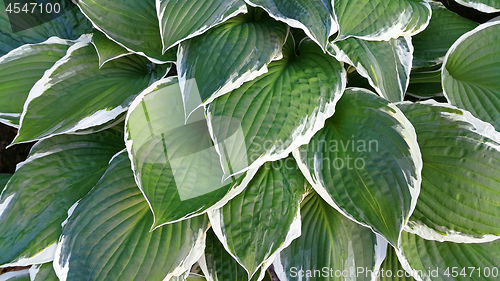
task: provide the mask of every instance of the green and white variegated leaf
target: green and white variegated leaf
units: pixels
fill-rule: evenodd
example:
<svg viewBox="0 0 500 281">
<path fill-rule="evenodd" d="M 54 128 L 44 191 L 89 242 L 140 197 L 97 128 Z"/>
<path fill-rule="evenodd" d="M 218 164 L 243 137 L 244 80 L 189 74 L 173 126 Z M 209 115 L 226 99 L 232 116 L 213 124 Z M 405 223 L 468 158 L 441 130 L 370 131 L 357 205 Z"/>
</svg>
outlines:
<svg viewBox="0 0 500 281">
<path fill-rule="evenodd" d="M 43 42 L 36 44 L 26 44 L 11 51 L 0 58 L 0 122 L 18 128 L 24 104 L 32 87 L 43 75 L 45 71 L 53 66 L 53 64 L 66 55 L 66 51 L 74 42 L 69 40 L 65 40 L 55 37 L 53 37 Z"/>
<path fill-rule="evenodd" d="M 414 48 L 413 59 L 413 67 L 427 67 L 437 65 L 442 63 L 447 52 L 456 40 L 465 33 L 470 31 L 478 26 L 478 24 L 468 19 L 464 18 L 453 12 L 447 9 L 444 5 L 439 2 L 430 2 L 432 9 L 432 17 L 429 24 L 426 29 L 412 38 L 412 43 Z"/>
<path fill-rule="evenodd" d="M 237 281 L 249 281 L 247 272 L 225 249 L 211 228 L 207 232 L 205 252 L 204 253 L 198 262 L 205 276 L 207 281 L 222 281 L 226 280 Z M 260 274 L 256 274 L 249 280 L 254 281 L 266 280 L 269 278 L 263 269 Z"/>
<path fill-rule="evenodd" d="M 491 13 L 500 12 L 500 2 L 497 0 L 453 0 L 456 2 L 462 5 L 473 8 L 479 11 L 486 13 Z"/>
<path fill-rule="evenodd" d="M 54 135 L 73 132 L 106 123 L 114 119 L 124 112 L 138 94 L 152 83 L 165 75 L 170 65 L 156 65 L 145 58 L 137 55 L 129 55 L 109 62 L 99 69 L 99 59 L 94 47 L 90 42 L 90 35 L 83 35 L 77 42 L 69 48 L 67 54 L 45 73 L 41 79 L 33 86 L 26 101 L 21 118 L 20 130 L 13 143 L 27 142 L 36 139 L 42 139 Z"/>
<path fill-rule="evenodd" d="M 92 35 L 92 43 L 96 49 L 99 59 L 99 69 L 107 62 L 133 53 L 127 50 L 113 41 L 106 37 L 104 33 L 98 31 L 94 31 Z"/>
<path fill-rule="evenodd" d="M 463 35 L 455 42 L 446 55 L 442 69 L 442 81 L 444 93 L 451 104 L 469 111 L 475 116 L 482 120 L 490 123 L 500 132 L 500 19 L 480 25 L 475 29 Z"/>
<path fill-rule="evenodd" d="M 33 265 L 29 270 L 30 279 L 33 281 L 59 281 L 59 280 L 54 270 L 53 263 L 51 262 L 49 263 L 40 264 L 36 265 Z"/>
<path fill-rule="evenodd" d="M 180 46 L 177 64 L 184 105 L 187 115 L 198 107 L 212 102 L 215 98 L 238 88 L 245 82 L 253 79 L 267 72 L 267 65 L 275 58 L 281 56 L 282 48 L 285 42 L 288 31 L 287 25 L 275 21 L 261 11 L 251 11 L 254 13 L 240 15 L 231 19 L 201 35 L 181 43 Z"/>
<path fill-rule="evenodd" d="M 63 135 L 50 138 L 37 143 L 33 147 L 27 160 L 19 164 L 17 170 L 10 180 L 0 196 L 0 262 L 0 266 L 22 266 L 52 261 L 56 243 L 62 231 L 61 224 L 66 218 L 69 207 L 86 194 L 94 185 L 105 171 L 109 159 L 118 151 L 123 148 L 123 142 L 119 133 L 111 130 L 89 135 Z"/>
<path fill-rule="evenodd" d="M 301 173 L 293 157 L 288 158 L 273 162 L 268 162 L 261 167 L 242 193 L 231 200 L 221 208 L 208 212 L 212 227 L 227 251 L 245 268 L 249 280 L 263 266 L 264 270 L 271 265 L 277 254 L 301 234 L 300 221 L 300 203 L 306 194 L 307 182 Z"/>
<path fill-rule="evenodd" d="M 0 174 L 0 189 L 2 189 L 3 191 L 3 189 L 8 182 L 12 175 L 10 174 Z"/>
<path fill-rule="evenodd" d="M 156 8 L 160 26 L 160 32 L 163 46 L 162 50 L 164 52 L 181 42 L 188 39 L 204 33 L 213 27 L 241 13 L 247 13 L 247 8 L 242 0 L 207 0 L 203 1 L 191 0 L 178 1 L 174 0 L 156 0 Z"/>
<path fill-rule="evenodd" d="M 3 281 L 30 281 L 29 269 L 22 269 L 24 270 L 6 272 L 0 276 L 0 280 Z"/>
<path fill-rule="evenodd" d="M 125 134 L 126 144 L 136 179 L 137 184 L 142 191 L 151 208 L 154 215 L 154 221 L 153 228 L 203 214 L 211 208 L 218 208 L 242 191 L 257 169 L 250 171 L 245 175 L 235 178 L 223 179 L 223 170 L 219 155 L 213 145 L 202 109 L 194 112 L 186 124 L 181 94 L 179 84 L 176 77 L 170 77 L 161 80 L 149 87 L 135 99 L 128 112 L 126 119 L 126 130 Z M 242 143 L 242 132 L 235 126 L 235 134 L 221 143 Z M 233 161 L 228 161 L 230 168 Z"/>
<path fill-rule="evenodd" d="M 315 42 L 325 51 L 328 43 L 329 37 L 335 34 L 338 30 L 337 24 L 333 13 L 332 2 L 328 0 L 244 0 L 250 5 L 262 8 L 268 12 L 272 17 L 287 24 L 292 27 L 301 29 Z"/>
<path fill-rule="evenodd" d="M 343 40 L 349 37 L 354 37 L 365 40 L 376 41 L 386 41 L 395 38 L 417 34 L 426 28 L 430 20 L 432 11 L 429 3 L 425 0 L 334 0 L 334 10 L 339 26 L 339 32 L 336 41 Z"/>
<path fill-rule="evenodd" d="M 156 63 L 175 62 L 175 57 L 170 52 L 164 55 L 162 52 L 162 43 L 158 19 L 156 13 L 155 0 L 131 0 L 125 1 L 103 0 L 78 0 L 78 6 L 81 10 L 99 31 L 103 32 L 107 37 L 131 52 L 148 57 L 152 61 Z"/>
<path fill-rule="evenodd" d="M 54 36 L 65 39 L 75 40 L 83 34 L 88 33 L 92 31 L 92 24 L 88 20 L 74 5 L 71 0 L 61 0 L 61 10 L 64 11 L 64 14 L 50 21 L 34 27 L 15 32 L 12 32 L 12 24 L 18 24 L 16 21 L 9 21 L 8 13 L 4 7 L 0 10 L 0 26 L 2 27 L 0 31 L 0 57 L 17 48 L 25 44 L 34 44 L 43 42 Z M 22 25 L 26 25 L 26 22 L 18 21 Z M 21 3 L 27 3 L 26 2 L 18 2 L 22 9 Z M 16 3 L 14 0 L 9 3 Z M 5 1 L 6 6 L 9 2 Z"/>
<path fill-rule="evenodd" d="M 433 66 L 413 68 L 410 74 L 410 83 L 407 90 L 406 94 L 420 99 L 425 99 L 430 98 L 439 97 L 443 100 L 445 100 L 443 93 L 443 89 L 441 83 L 441 70 L 442 64 Z"/>
<path fill-rule="evenodd" d="M 393 247 L 389 246 L 387 248 L 386 256 L 380 268 L 379 276 L 376 277 L 375 281 L 414 281 L 415 279 L 411 277 L 411 274 L 404 269 L 399 261 L 396 251 Z"/>
<path fill-rule="evenodd" d="M 313 187 L 327 202 L 347 217 L 361 224 L 369 227 L 385 238 L 393 245 L 397 245 L 400 234 L 406 224 L 416 205 L 420 190 L 422 161 L 414 128 L 405 116 L 395 105 L 367 90 L 359 88 L 348 88 L 338 103 L 335 115 L 326 122 L 325 127 L 312 138 L 309 144 L 293 152 L 303 173 Z"/>
<path fill-rule="evenodd" d="M 500 261 L 500 240 L 492 242 L 476 244 L 446 242 L 442 242 L 426 240 L 414 234 L 403 232 L 401 239 L 401 245 L 397 253 L 399 260 L 406 271 L 412 274 L 413 278 L 418 281 L 494 281 L 498 280 L 498 273 Z"/>
<path fill-rule="evenodd" d="M 281 281 L 302 280 L 306 281 L 321 280 L 327 281 L 334 280 L 373 280 L 370 275 L 360 274 L 356 277 L 357 267 L 374 271 L 378 270 L 385 257 L 387 242 L 369 229 L 347 219 L 328 204 L 316 193 L 312 191 L 304 200 L 301 205 L 302 235 L 281 252 L 273 263 L 276 274 Z M 354 274 L 341 279 L 335 276 L 335 271 L 341 272 L 345 270 Z M 317 270 L 321 271 L 319 276 Z M 327 272 L 323 271 L 326 267 Z"/>
<path fill-rule="evenodd" d="M 421 191 L 417 205 L 406 230 L 419 235 L 426 239 L 464 243 L 474 243 L 491 241 L 500 238 L 500 181 L 500 134 L 489 124 L 474 117 L 468 112 L 454 107 L 448 104 L 442 104 L 432 101 L 420 103 L 401 103 L 397 105 L 408 118 L 415 128 L 423 160 L 422 181 Z"/>
<path fill-rule="evenodd" d="M 203 275 L 196 274 L 194 273 L 190 273 L 186 280 L 187 281 L 206 281 L 206 280 Z"/>
<path fill-rule="evenodd" d="M 201 216 L 159 228 L 152 232 L 149 232 L 154 219 L 141 192 L 137 187 L 127 154 L 125 150 L 113 157 L 106 172 L 92 190 L 81 200 L 72 206 L 59 241 L 54 262 L 54 268 L 60 280 L 108 280 L 112 281 L 145 280 L 169 280 L 175 276 L 184 275 L 203 254 L 206 232 L 209 226 L 208 216 Z"/>
<path fill-rule="evenodd" d="M 334 114 L 336 104 L 345 89 L 346 81 L 346 73 L 341 64 L 332 57 L 326 54 L 311 40 L 302 40 L 296 51 L 291 35 L 283 49 L 283 59 L 271 63 L 268 67 L 268 73 L 246 83 L 230 93 L 217 98 L 207 106 L 206 112 L 210 123 L 210 132 L 222 159 L 226 158 L 235 159 L 232 163 L 232 171 L 225 170 L 227 174 L 236 174 L 249 169 L 257 168 L 267 161 L 273 161 L 287 157 L 290 152 L 301 145 L 308 143 L 314 134 L 322 128 L 326 119 Z M 228 118 L 241 124 L 244 141 L 227 147 L 221 147 L 219 140 L 225 139 L 232 134 L 232 123 L 227 122 Z"/>
<path fill-rule="evenodd" d="M 413 48 L 411 42 L 411 37 L 407 36 L 387 41 L 376 42 L 363 40 L 355 38 L 350 38 L 330 44 L 328 50 L 337 60 L 345 62 L 355 67 L 357 72 L 362 76 L 366 78 L 379 95 L 393 102 L 402 101 L 405 93 L 408 87 L 410 73 L 412 66 L 412 58 Z"/>
</svg>

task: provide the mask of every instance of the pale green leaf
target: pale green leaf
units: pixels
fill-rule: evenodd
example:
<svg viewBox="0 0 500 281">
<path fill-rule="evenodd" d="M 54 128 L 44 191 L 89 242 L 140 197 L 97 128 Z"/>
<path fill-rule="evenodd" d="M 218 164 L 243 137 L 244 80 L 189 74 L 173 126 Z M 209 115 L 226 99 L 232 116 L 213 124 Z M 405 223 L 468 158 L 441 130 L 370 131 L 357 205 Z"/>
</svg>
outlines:
<svg viewBox="0 0 500 281">
<path fill-rule="evenodd" d="M 36 44 L 27 44 L 13 50 L 0 58 L 0 122 L 16 127 L 18 127 L 24 104 L 32 87 L 43 75 L 46 70 L 50 68 L 60 59 L 65 56 L 68 49 L 74 42 L 67 40 L 63 40 L 56 37 L 52 37 L 46 41 Z"/>
<path fill-rule="evenodd" d="M 414 233 L 431 240 L 474 243 L 494 240 L 500 237 L 500 180 L 500 135 L 490 124 L 480 121 L 469 113 L 446 104 L 440 104 L 432 101 L 423 103 L 403 103 L 397 104 L 416 129 L 418 143 L 421 150 L 423 160 L 422 181 L 421 191 L 415 211 L 410 220 L 407 231 Z"/>
<path fill-rule="evenodd" d="M 410 273 L 404 270 L 401 264 L 398 259 L 395 249 L 389 245 L 387 248 L 386 256 L 380 268 L 379 277 L 377 277 L 376 281 L 414 281 L 415 279 L 411 277 Z"/>
<path fill-rule="evenodd" d="M 46 263 L 37 265 L 33 265 L 29 270 L 30 274 L 30 279 L 34 281 L 59 281 L 59 280 L 54 270 L 53 264 L 51 261 L 50 263 Z"/>
<path fill-rule="evenodd" d="M 250 168 L 260 167 L 263 163 L 287 157 L 292 150 L 309 141 L 314 134 L 323 127 L 325 119 L 333 115 L 335 107 L 345 88 L 346 74 L 341 64 L 332 57 L 326 54 L 311 40 L 303 40 L 296 50 L 291 35 L 283 50 L 283 59 L 271 63 L 267 73 L 249 82 L 244 83 L 241 87 L 226 95 L 216 98 L 206 109 L 209 120 L 212 137 L 215 141 L 218 151 L 223 151 L 223 157 L 237 160 L 232 162 L 232 171 L 228 174 L 235 174 Z M 225 121 L 227 117 L 240 123 L 244 137 L 244 141 L 227 148 L 227 152 L 219 145 L 220 139 L 226 139 L 232 132 L 231 128 L 233 124 Z"/>
<path fill-rule="evenodd" d="M 299 205 L 306 193 L 307 182 L 301 173 L 293 157 L 288 158 L 273 162 L 268 162 L 261 167 L 242 193 L 232 199 L 220 209 L 214 210 L 208 213 L 214 231 L 222 242 L 226 250 L 242 264 L 247 272 L 249 278 L 255 275 L 262 265 L 266 270 L 278 253 L 300 235 L 300 218 Z"/>
<path fill-rule="evenodd" d="M 210 103 L 213 99 L 237 88 L 242 84 L 255 78 L 267 72 L 267 65 L 275 58 L 281 56 L 282 47 L 285 42 L 288 31 L 287 26 L 272 19 L 261 11 L 252 11 L 252 13 L 237 16 L 201 35 L 181 43 L 180 46 L 179 59 L 177 63 L 184 105 L 188 114 L 200 105 Z"/>
<path fill-rule="evenodd" d="M 488 13 L 493 13 L 500 12 L 500 1 L 496 0 L 454 0 L 458 3 L 467 7 L 470 7 L 475 9 L 481 12 Z"/>
<path fill-rule="evenodd" d="M 47 262 L 53 259 L 53 245 L 58 239 L 61 233 L 61 224 L 66 218 L 69 207 L 86 194 L 94 185 L 105 171 L 108 161 L 115 153 L 123 148 L 123 141 L 120 133 L 111 130 L 89 135 L 66 135 L 56 136 L 39 142 L 33 147 L 27 160 L 19 165 L 0 197 L 0 256 L 0 264 L 25 265 Z M 52 245 L 50 249 L 40 252 Z"/>
<path fill-rule="evenodd" d="M 309 144 L 293 152 L 302 171 L 315 190 L 331 205 L 348 217 L 371 228 L 385 238 L 393 245 L 397 245 L 400 234 L 415 207 L 420 190 L 422 161 L 414 128 L 398 108 L 384 99 L 365 89 L 349 88 L 338 103 L 335 115 L 327 121 L 324 128 L 313 137 Z"/>
<path fill-rule="evenodd" d="M 42 78 L 33 86 L 27 99 L 21 119 L 20 129 L 13 143 L 24 142 L 48 137 L 54 135 L 72 132 L 100 125 L 114 119 L 127 110 L 128 107 L 136 96 L 153 82 L 164 76 L 168 70 L 169 65 L 155 65 L 142 56 L 130 55 L 109 62 L 99 69 L 99 59 L 94 47 L 90 42 L 90 35 L 83 35 L 77 43 L 70 47 L 66 55 L 44 74 Z"/>
<path fill-rule="evenodd" d="M 105 63 L 114 59 L 122 57 L 128 55 L 132 53 L 108 38 L 107 38 L 105 34 L 101 32 L 95 30 L 92 35 L 92 43 L 96 49 L 99 59 L 99 67 L 101 68 Z"/>
<path fill-rule="evenodd" d="M 173 277 L 183 274 L 203 255 L 205 237 L 208 227 L 208 217 L 202 216 L 161 227 L 150 233 L 153 220 L 149 207 L 141 192 L 137 187 L 126 151 L 122 151 L 113 157 L 106 172 L 92 190 L 81 200 L 73 206 L 59 241 L 54 262 L 56 272 L 60 280 L 107 280 L 111 281 L 146 280 L 168 280 Z"/>
<path fill-rule="evenodd" d="M 460 108 L 470 111 L 474 116 L 492 124 L 498 130 L 500 130 L 500 20 L 483 24 L 460 37 L 453 45 L 448 52 L 445 58 L 442 71 L 442 81 L 445 97 L 454 105 Z"/>
<path fill-rule="evenodd" d="M 386 241 L 372 232 L 369 228 L 364 227 L 348 219 L 333 208 L 313 192 L 304 199 L 301 205 L 302 236 L 292 242 L 290 246 L 281 251 L 273 264 L 279 280 L 284 281 L 298 280 L 309 281 L 320 280 L 325 281 L 336 280 L 372 280 L 369 273 L 359 273 L 356 279 L 356 272 L 358 268 L 374 271 L 378 270 L 383 260 L 387 245 Z M 344 270 L 347 270 L 347 278 L 338 277 Z"/>
<path fill-rule="evenodd" d="M 362 76 L 366 78 L 379 95 L 393 102 L 402 101 L 408 86 L 410 73 L 412 66 L 412 49 L 411 38 L 407 36 L 387 41 L 377 42 L 367 41 L 355 38 L 348 38 L 344 40 L 330 44 L 328 49 L 337 60 L 345 62 L 355 67 L 357 72 Z"/>
</svg>

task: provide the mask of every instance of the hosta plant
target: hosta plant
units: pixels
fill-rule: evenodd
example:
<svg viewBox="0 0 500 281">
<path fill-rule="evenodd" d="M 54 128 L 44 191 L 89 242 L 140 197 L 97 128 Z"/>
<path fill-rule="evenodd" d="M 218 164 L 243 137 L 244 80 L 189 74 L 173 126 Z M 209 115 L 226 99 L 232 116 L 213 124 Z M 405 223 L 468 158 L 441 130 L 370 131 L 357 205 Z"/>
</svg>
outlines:
<svg viewBox="0 0 500 281">
<path fill-rule="evenodd" d="M 55 8 L 56 2 L 64 12 L 28 28 L 14 14 L 33 17 L 23 5 L 9 0 L 0 14 L 0 121 L 19 130 L 10 146 L 34 142 L 27 160 L 18 164 L 14 174 L 0 174 L 0 268 L 22 266 L 26 269 L 0 275 L 0 280 L 215 280 L 224 281 L 279 280 L 498 280 L 500 263 L 500 32 L 499 0 L 456 0 L 457 4 L 477 9 L 483 20 L 477 23 L 447 9 L 441 2 L 422 0 L 182 0 L 111 0 L 49 1 Z"/>
</svg>

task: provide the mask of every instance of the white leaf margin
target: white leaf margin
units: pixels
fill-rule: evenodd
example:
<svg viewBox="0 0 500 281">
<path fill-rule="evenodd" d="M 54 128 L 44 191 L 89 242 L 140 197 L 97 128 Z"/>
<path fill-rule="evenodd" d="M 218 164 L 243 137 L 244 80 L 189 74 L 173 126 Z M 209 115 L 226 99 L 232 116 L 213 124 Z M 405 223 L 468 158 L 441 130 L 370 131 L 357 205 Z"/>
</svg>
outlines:
<svg viewBox="0 0 500 281">
<path fill-rule="evenodd" d="M 481 12 L 488 13 L 493 13 L 500 12 L 500 8 L 491 7 L 491 6 L 481 3 L 476 2 L 478 1 L 468 0 L 453 0 L 457 3 L 467 7 L 473 8 Z"/>
</svg>

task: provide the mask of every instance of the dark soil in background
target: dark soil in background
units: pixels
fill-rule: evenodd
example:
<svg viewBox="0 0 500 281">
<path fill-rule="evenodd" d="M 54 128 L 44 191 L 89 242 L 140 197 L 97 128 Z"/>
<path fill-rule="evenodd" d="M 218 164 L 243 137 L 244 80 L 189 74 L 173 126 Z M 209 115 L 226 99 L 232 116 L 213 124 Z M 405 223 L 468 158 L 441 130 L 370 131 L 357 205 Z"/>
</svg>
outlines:
<svg viewBox="0 0 500 281">
<path fill-rule="evenodd" d="M 16 164 L 25 160 L 28 155 L 31 148 L 35 142 L 24 144 L 18 144 L 7 149 L 6 147 L 10 144 L 16 135 L 18 131 L 14 128 L 0 123 L 0 173 L 5 173 L 12 174 L 15 172 Z M 0 189 L 4 189 L 1 186 Z"/>
</svg>

